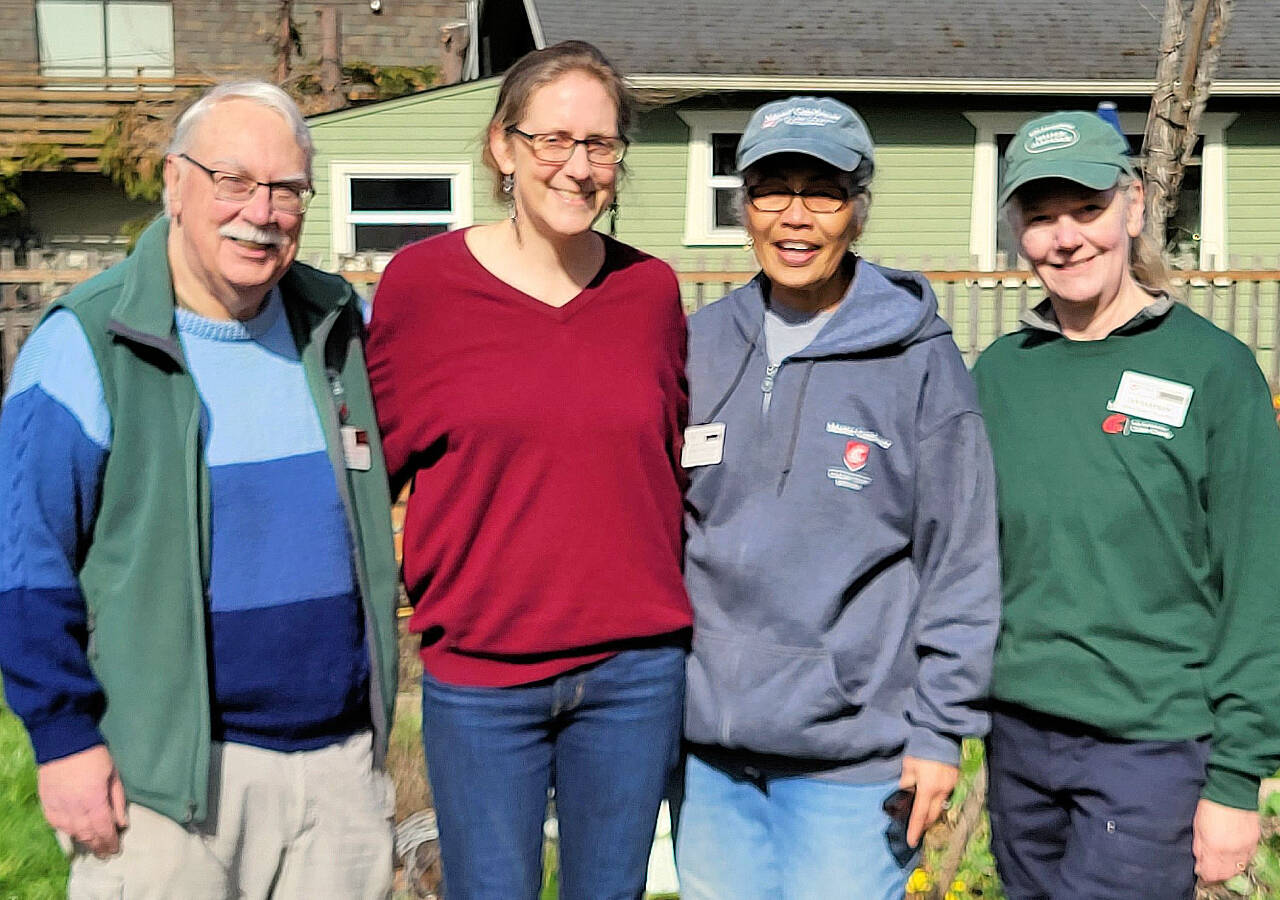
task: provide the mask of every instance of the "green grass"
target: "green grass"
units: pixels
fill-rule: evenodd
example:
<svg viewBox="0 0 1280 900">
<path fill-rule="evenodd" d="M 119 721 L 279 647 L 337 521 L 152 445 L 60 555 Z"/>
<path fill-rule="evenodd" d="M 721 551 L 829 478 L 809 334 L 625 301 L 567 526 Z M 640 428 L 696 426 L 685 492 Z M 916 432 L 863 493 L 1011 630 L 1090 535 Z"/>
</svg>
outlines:
<svg viewBox="0 0 1280 900">
<path fill-rule="evenodd" d="M 17 718 L 0 704 L 0 900 L 52 900 L 65 896 L 67 863 L 41 813 L 37 793 L 34 761 L 26 734 Z"/>
</svg>

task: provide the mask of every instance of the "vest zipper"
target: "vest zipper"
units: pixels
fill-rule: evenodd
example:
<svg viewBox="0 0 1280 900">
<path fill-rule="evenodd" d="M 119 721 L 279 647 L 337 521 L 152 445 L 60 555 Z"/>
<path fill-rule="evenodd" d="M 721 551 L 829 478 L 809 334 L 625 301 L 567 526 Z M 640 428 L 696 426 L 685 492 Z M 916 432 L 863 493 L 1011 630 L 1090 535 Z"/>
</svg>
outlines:
<svg viewBox="0 0 1280 900">
<path fill-rule="evenodd" d="M 397 663 L 379 658 L 377 624 L 373 612 L 369 581 L 361 548 L 363 543 L 350 486 L 350 477 L 341 443 L 342 409 L 345 390 L 327 366 L 326 353 L 328 338 L 341 311 L 336 310 L 329 313 L 313 331 L 309 350 L 318 354 L 317 373 L 324 387 L 322 391 L 313 388 L 313 400 L 321 417 L 330 462 L 334 469 L 339 493 L 347 520 L 353 567 L 356 574 L 362 617 L 364 621 L 366 650 L 369 656 L 369 680 L 370 718 L 374 734 L 373 753 L 375 766 L 381 768 L 385 762 L 384 744 L 389 738 L 389 727 L 386 719 L 382 677 L 385 667 Z"/>
</svg>

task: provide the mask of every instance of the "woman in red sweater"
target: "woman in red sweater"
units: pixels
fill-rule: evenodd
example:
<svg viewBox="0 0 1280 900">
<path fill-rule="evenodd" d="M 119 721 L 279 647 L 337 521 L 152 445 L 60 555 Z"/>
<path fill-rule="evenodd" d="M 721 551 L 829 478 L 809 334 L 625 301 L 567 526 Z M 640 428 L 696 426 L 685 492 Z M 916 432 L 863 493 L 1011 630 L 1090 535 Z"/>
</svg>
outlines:
<svg viewBox="0 0 1280 900">
<path fill-rule="evenodd" d="M 594 46 L 570 41 L 526 56 L 506 73 L 483 154 L 510 219 L 441 235 L 405 248 L 390 262 L 377 291 L 367 353 L 393 488 L 412 481 L 404 533 L 404 581 L 415 608 L 410 630 L 422 634 L 424 739 L 450 900 L 536 898 L 541 880 L 541 840 L 548 790 L 553 787 L 560 826 L 561 898 L 640 898 L 657 808 L 678 744 L 690 609 L 681 579 L 681 478 L 677 455 L 688 402 L 684 373 L 685 327 L 676 280 L 669 266 L 591 229 L 603 212 L 612 210 L 633 107 L 622 78 Z"/>
</svg>

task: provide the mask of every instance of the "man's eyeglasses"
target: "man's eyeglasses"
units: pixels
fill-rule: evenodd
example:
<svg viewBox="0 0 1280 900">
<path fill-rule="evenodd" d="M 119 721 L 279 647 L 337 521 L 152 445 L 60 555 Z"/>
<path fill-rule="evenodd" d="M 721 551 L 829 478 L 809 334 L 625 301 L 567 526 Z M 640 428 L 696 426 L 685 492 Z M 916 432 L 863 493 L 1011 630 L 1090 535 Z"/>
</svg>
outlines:
<svg viewBox="0 0 1280 900">
<path fill-rule="evenodd" d="M 248 203 L 255 195 L 259 187 L 265 187 L 269 190 L 270 204 L 276 211 L 288 214 L 300 214 L 305 212 L 315 191 L 309 186 L 295 182 L 260 182 L 242 175 L 210 168 L 197 161 L 185 153 L 181 152 L 178 156 L 205 172 L 212 180 L 215 198 L 229 202 Z"/>
<path fill-rule="evenodd" d="M 583 145 L 589 162 L 599 165 L 617 165 L 625 156 L 629 143 L 625 137 L 591 137 L 583 139 L 576 139 L 563 132 L 538 133 L 528 134 L 513 125 L 506 128 L 507 133 L 517 135 L 527 140 L 535 157 L 545 162 L 564 163 L 572 157 L 577 145 Z"/>
<path fill-rule="evenodd" d="M 747 189 L 747 198 L 752 207 L 761 212 L 776 213 L 785 211 L 791 204 L 794 197 L 799 196 L 805 208 L 814 213 L 825 214 L 838 212 L 846 206 L 852 197 L 837 189 L 819 189 L 795 191 L 783 186 L 766 185 Z"/>
</svg>

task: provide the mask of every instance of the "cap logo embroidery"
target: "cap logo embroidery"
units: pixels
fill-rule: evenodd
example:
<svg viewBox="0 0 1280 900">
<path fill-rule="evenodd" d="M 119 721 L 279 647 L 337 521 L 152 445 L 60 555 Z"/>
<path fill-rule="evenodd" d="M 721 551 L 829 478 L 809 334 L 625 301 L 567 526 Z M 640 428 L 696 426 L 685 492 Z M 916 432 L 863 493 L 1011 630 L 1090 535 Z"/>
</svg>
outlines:
<svg viewBox="0 0 1280 900">
<path fill-rule="evenodd" d="M 1075 126 L 1068 123 L 1053 123 L 1036 128 L 1029 132 L 1024 144 L 1025 151 L 1029 153 L 1039 153 L 1071 147 L 1079 142 L 1079 135 Z"/>
<path fill-rule="evenodd" d="M 763 118 L 760 125 L 762 129 L 775 127 L 779 125 L 812 126 L 824 126 L 834 124 L 842 117 L 838 114 L 814 107 L 799 106 L 772 113 L 766 114 Z"/>
</svg>

